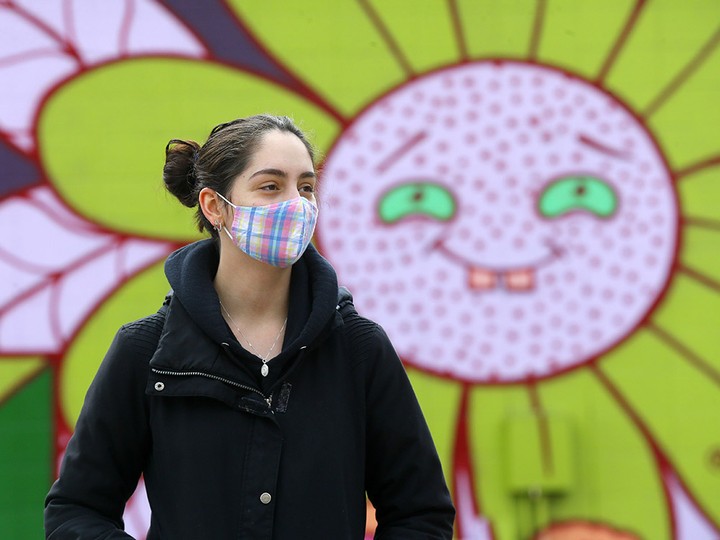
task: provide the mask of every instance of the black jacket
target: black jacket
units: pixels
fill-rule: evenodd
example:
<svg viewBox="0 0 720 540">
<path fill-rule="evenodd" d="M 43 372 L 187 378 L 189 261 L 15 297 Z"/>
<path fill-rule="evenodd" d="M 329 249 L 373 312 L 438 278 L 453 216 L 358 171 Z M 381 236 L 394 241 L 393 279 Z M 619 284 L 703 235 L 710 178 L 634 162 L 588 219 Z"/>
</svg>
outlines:
<svg viewBox="0 0 720 540">
<path fill-rule="evenodd" d="M 47 495 L 45 516 L 46 536 L 52 540 L 126 538 L 121 520 L 125 504 L 143 473 L 153 516 L 148 539 L 362 539 L 365 531 L 365 492 L 377 508 L 377 538 L 414 539 L 451 538 L 454 511 L 430 434 L 400 361 L 380 326 L 356 314 L 349 295 L 339 297 L 335 271 L 311 246 L 293 269 L 288 327 L 281 354 L 269 363 L 270 377 L 259 377 L 260 360 L 240 347 L 221 316 L 212 280 L 217 267 L 217 251 L 212 241 L 202 241 L 179 250 L 168 259 L 165 270 L 175 294 L 158 313 L 120 328 L 91 386 L 60 471 L 60 476 Z"/>
</svg>

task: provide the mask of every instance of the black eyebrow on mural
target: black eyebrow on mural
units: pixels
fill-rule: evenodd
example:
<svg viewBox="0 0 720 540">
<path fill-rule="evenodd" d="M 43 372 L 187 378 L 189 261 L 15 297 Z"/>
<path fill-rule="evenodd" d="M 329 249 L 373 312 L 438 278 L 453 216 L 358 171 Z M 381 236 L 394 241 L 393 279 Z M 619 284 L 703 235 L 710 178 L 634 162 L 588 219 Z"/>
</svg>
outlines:
<svg viewBox="0 0 720 540">
<path fill-rule="evenodd" d="M 419 132 L 402 144 L 381 161 L 376 168 L 376 172 L 383 172 L 389 168 L 392 164 L 398 160 L 411 149 L 427 137 L 427 132 Z"/>
<path fill-rule="evenodd" d="M 595 150 L 615 158 L 626 160 L 632 157 L 627 152 L 608 146 L 584 134 L 578 134 L 578 140 L 579 142 Z"/>
</svg>

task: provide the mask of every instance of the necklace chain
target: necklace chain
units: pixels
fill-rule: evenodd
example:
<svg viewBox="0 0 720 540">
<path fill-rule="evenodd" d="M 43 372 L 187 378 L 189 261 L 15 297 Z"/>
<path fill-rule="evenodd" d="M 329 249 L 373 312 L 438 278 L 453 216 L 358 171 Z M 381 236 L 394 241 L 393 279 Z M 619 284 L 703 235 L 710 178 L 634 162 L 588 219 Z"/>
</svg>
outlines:
<svg viewBox="0 0 720 540">
<path fill-rule="evenodd" d="M 248 344 L 256 356 L 260 358 L 263 364 L 261 369 L 261 373 L 263 376 L 267 376 L 269 369 L 267 365 L 268 360 L 287 324 L 287 316 L 285 319 L 269 350 L 267 352 L 264 357 L 260 354 L 251 342 L 240 329 L 239 325 L 237 325 L 224 305 L 219 301 L 221 307 L 224 312 L 237 331 Z"/>
</svg>

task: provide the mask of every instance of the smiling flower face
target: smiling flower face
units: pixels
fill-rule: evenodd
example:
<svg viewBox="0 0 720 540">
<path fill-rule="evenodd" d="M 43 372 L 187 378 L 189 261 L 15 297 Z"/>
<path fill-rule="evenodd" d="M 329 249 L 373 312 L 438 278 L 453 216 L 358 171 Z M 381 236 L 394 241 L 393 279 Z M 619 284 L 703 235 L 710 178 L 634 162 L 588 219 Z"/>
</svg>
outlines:
<svg viewBox="0 0 720 540">
<path fill-rule="evenodd" d="M 597 357 L 631 333 L 649 312 L 667 285 L 676 250 L 677 204 L 669 172 L 648 131 L 617 100 L 584 81 L 539 65 L 510 62 L 479 62 L 432 73 L 407 84 L 376 102 L 355 120 L 332 149 L 325 164 L 324 216 L 319 226 L 324 250 L 337 266 L 342 282 L 363 292 L 360 308 L 384 324 L 405 361 L 418 367 L 472 382 L 510 382 L 552 375 Z"/>
</svg>

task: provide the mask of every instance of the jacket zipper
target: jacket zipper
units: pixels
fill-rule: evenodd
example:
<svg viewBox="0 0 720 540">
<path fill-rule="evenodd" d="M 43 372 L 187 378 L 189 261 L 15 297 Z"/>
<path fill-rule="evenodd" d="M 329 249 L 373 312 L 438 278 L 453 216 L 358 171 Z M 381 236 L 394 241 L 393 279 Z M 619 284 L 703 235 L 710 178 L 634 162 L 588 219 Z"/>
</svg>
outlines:
<svg viewBox="0 0 720 540">
<path fill-rule="evenodd" d="M 256 389 L 228 379 L 215 375 L 203 372 L 192 371 L 188 372 L 180 372 L 164 370 L 159 370 L 155 368 L 151 368 L 151 371 L 159 375 L 178 376 L 200 376 L 220 381 L 229 385 L 259 394 L 265 400 L 269 407 L 271 407 L 273 395 L 265 396 L 263 393 Z"/>
</svg>

